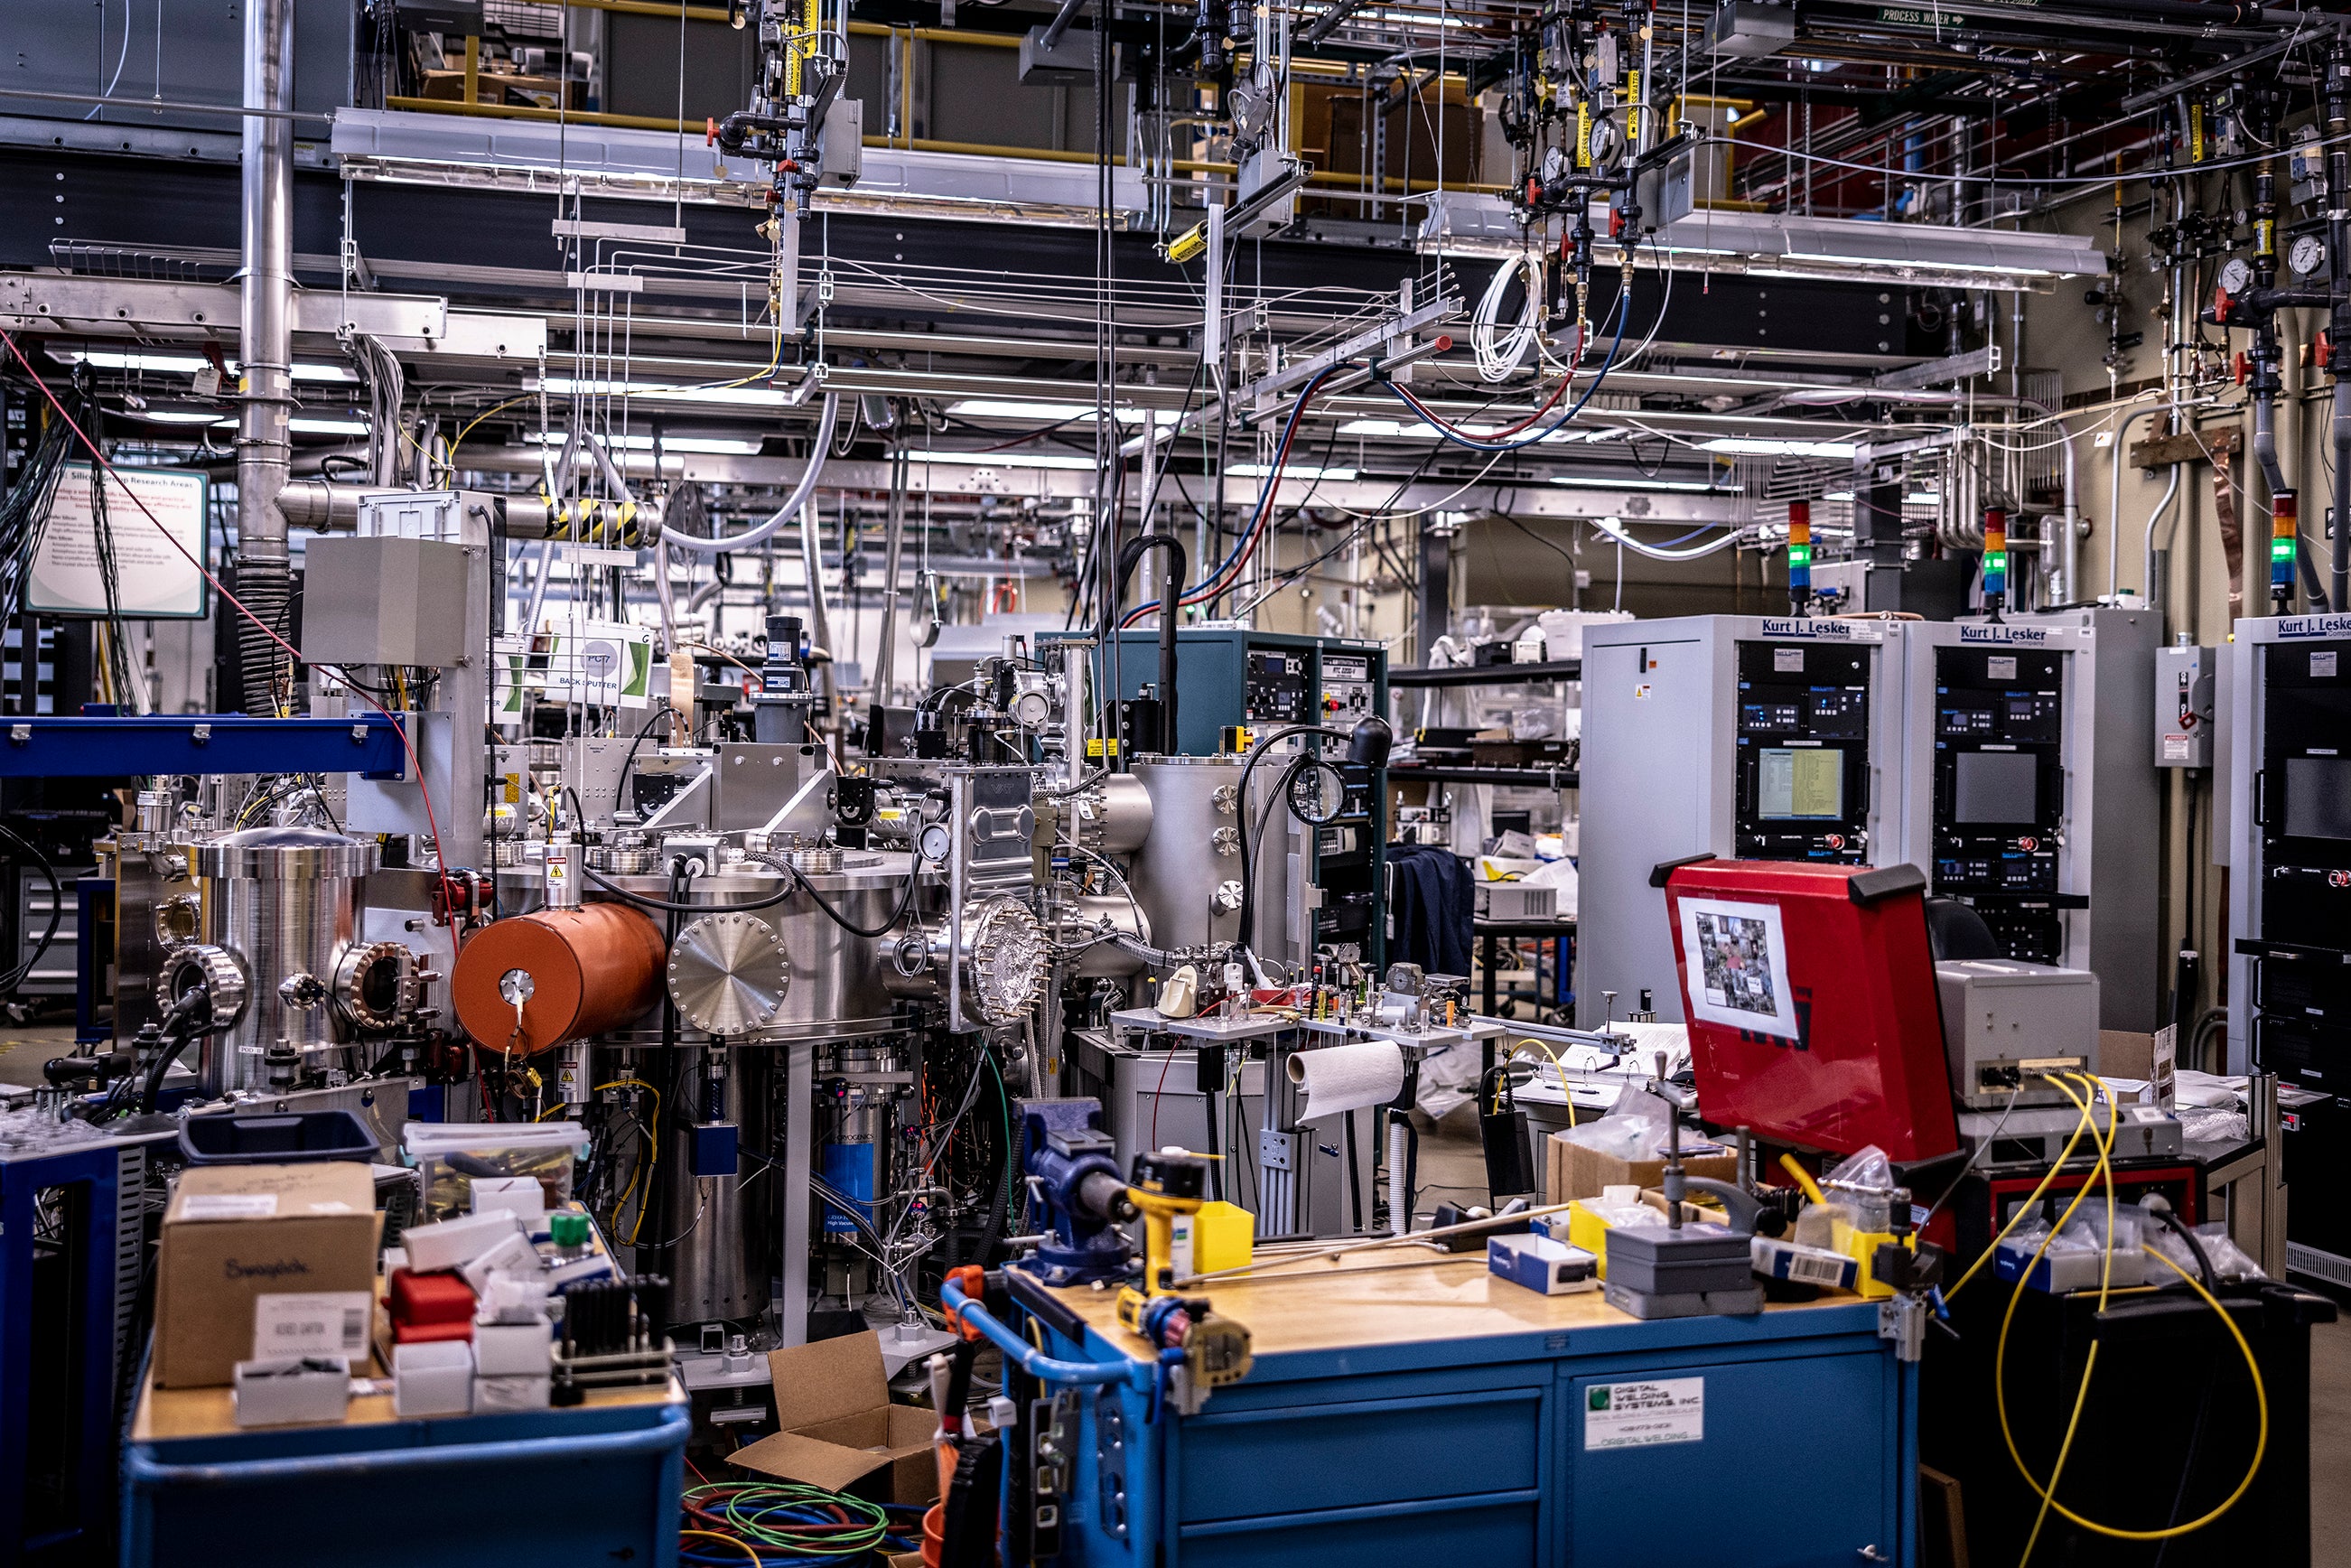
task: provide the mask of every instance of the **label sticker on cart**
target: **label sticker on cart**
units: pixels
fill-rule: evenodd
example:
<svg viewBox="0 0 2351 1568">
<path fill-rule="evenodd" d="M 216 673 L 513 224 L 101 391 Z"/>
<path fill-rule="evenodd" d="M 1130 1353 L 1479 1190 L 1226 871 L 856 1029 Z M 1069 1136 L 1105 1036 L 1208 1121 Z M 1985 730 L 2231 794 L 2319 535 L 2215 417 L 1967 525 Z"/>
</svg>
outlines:
<svg viewBox="0 0 2351 1568">
<path fill-rule="evenodd" d="M 1703 1441 L 1705 1380 L 1701 1377 L 1593 1385 L 1586 1391 L 1583 1448 L 1587 1452 Z"/>
<path fill-rule="evenodd" d="M 316 1354 L 358 1356 L 367 1348 L 371 1302 L 370 1291 L 302 1293 L 265 1293 L 255 1297 L 254 1359 Z"/>
</svg>

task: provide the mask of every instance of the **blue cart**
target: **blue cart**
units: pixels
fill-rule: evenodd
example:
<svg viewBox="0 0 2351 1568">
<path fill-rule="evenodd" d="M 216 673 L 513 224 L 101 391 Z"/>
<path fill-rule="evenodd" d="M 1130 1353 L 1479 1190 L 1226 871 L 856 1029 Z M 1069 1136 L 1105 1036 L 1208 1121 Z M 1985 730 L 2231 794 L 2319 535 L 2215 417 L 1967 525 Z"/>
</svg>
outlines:
<svg viewBox="0 0 2351 1568">
<path fill-rule="evenodd" d="M 238 1430 L 228 1388 L 142 1389 L 121 1469 L 121 1563 L 133 1567 L 275 1568 L 495 1563 L 501 1568 L 575 1568 L 596 1563 L 672 1568 L 676 1561 L 684 1448 L 692 1425 L 684 1394 L 673 1381 L 666 1388 L 597 1393 L 580 1408 L 404 1421 L 392 1415 L 390 1393 L 356 1397 L 341 1425 Z"/>
<path fill-rule="evenodd" d="M 1053 1387 L 1082 1382 L 1073 1473 L 1063 1507 L 1066 1563 L 1153 1568 L 1280 1563 L 1285 1568 L 1503 1563 L 1557 1568 L 1662 1568 L 1712 1562 L 1766 1568 L 1913 1561 L 1917 1374 L 1878 1333 L 1878 1307 L 1846 1297 L 1744 1316 L 1637 1322 L 1590 1294 L 1541 1297 L 1489 1276 L 1482 1253 L 1415 1268 L 1323 1269 L 1322 1278 L 1217 1283 L 1208 1292 L 1217 1312 L 1250 1327 L 1257 1361 L 1248 1376 L 1185 1416 L 1161 1397 L 1144 1345 L 1117 1327 L 1109 1293 L 1063 1290 L 1017 1312 L 1034 1323 L 981 1325 Z"/>
</svg>

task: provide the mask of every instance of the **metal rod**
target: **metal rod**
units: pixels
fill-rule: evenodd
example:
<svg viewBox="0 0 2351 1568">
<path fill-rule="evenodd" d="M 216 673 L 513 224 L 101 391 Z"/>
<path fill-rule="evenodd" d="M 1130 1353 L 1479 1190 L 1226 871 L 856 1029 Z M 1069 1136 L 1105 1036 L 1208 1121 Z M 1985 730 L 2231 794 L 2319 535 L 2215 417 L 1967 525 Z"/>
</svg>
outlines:
<svg viewBox="0 0 2351 1568">
<path fill-rule="evenodd" d="M 243 121 L 240 327 L 241 382 L 237 462 L 239 547 L 236 582 L 245 606 L 265 625 L 280 620 L 290 604 L 291 582 L 287 524 L 277 503 L 290 474 L 292 246 L 291 242 L 292 136 L 284 110 L 292 41 L 292 0 L 246 0 L 243 103 L 259 111 Z M 256 626 L 239 623 L 245 706 L 250 713 L 275 714 L 278 650 Z"/>
<path fill-rule="evenodd" d="M 0 89 L 0 98 L 22 99 L 84 105 L 94 105 L 154 111 L 190 112 L 331 123 L 334 117 L 329 113 L 311 113 L 281 109 L 264 109 L 231 104 L 204 104 L 156 99 L 120 99 L 99 95 Z"/>
</svg>

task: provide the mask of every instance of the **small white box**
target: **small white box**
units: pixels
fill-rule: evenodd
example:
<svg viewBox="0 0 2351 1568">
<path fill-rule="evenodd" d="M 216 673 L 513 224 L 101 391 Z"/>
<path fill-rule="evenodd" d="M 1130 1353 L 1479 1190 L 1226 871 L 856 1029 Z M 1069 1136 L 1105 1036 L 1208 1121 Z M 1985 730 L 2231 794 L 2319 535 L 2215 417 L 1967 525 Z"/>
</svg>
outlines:
<svg viewBox="0 0 2351 1568">
<path fill-rule="evenodd" d="M 543 1380 L 550 1374 L 552 1334 L 550 1321 L 543 1316 L 528 1322 L 513 1323 L 475 1321 L 474 1340 L 476 1374 L 485 1379 L 532 1375 Z"/>
<path fill-rule="evenodd" d="M 1522 1233 L 1489 1237 L 1488 1253 L 1489 1273 L 1538 1293 L 1556 1295 L 1598 1290 L 1596 1255 L 1541 1234 Z"/>
<path fill-rule="evenodd" d="M 419 1272 L 434 1272 L 459 1269 L 507 1239 L 523 1237 L 520 1223 L 511 1213 L 499 1210 L 407 1228 L 402 1235 L 410 1270 Z"/>
<path fill-rule="evenodd" d="M 1482 917 L 1495 921 L 1532 921 L 1550 920 L 1557 918 L 1557 887 L 1551 885 L 1505 882 L 1476 883 L 1477 913 Z"/>
<path fill-rule="evenodd" d="M 460 1340 L 403 1343 L 393 1346 L 394 1411 L 402 1419 L 468 1414 L 472 1408 L 472 1385 L 474 1379 L 474 1354 L 471 1342 Z"/>
<path fill-rule="evenodd" d="M 537 1227 L 546 1217 L 545 1188 L 536 1177 L 475 1177 L 469 1184 L 475 1215 L 507 1211 L 527 1226 Z"/>
<path fill-rule="evenodd" d="M 465 1264 L 460 1271 L 479 1298 L 486 1293 L 490 1277 L 498 1272 L 537 1274 L 545 1268 L 540 1255 L 526 1236 L 517 1229 L 489 1249 L 479 1254 Z M 512 1217 L 501 1213 L 495 1217 L 512 1223 Z"/>
<path fill-rule="evenodd" d="M 476 1414 L 548 1409 L 550 1405 L 551 1377 L 547 1374 L 537 1375 L 480 1376 L 474 1379 L 472 1388 L 472 1413 Z"/>
<path fill-rule="evenodd" d="M 342 1356 L 267 1357 L 237 1363 L 234 1371 L 234 1405 L 239 1427 L 281 1425 L 335 1423 L 347 1418 L 350 1384 L 350 1362 Z"/>
</svg>

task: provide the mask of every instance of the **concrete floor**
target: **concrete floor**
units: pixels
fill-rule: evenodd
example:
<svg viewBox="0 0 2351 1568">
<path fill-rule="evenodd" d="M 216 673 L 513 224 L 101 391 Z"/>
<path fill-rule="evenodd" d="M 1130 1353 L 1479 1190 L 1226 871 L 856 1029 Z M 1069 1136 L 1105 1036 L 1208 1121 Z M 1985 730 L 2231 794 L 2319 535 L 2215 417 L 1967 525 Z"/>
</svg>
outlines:
<svg viewBox="0 0 2351 1568">
<path fill-rule="evenodd" d="M 2311 1377 L 2311 1473 L 2312 1568 L 2351 1568 L 2351 1534 L 2338 1526 L 2351 1512 L 2351 1316 L 2313 1330 Z M 1482 1203 L 1489 1201 L 1473 1109 L 1464 1106 L 1432 1126 L 1423 1119 L 1418 1169 L 1420 1193 L 1416 1207 L 1421 1223 L 1438 1202 Z"/>
</svg>

